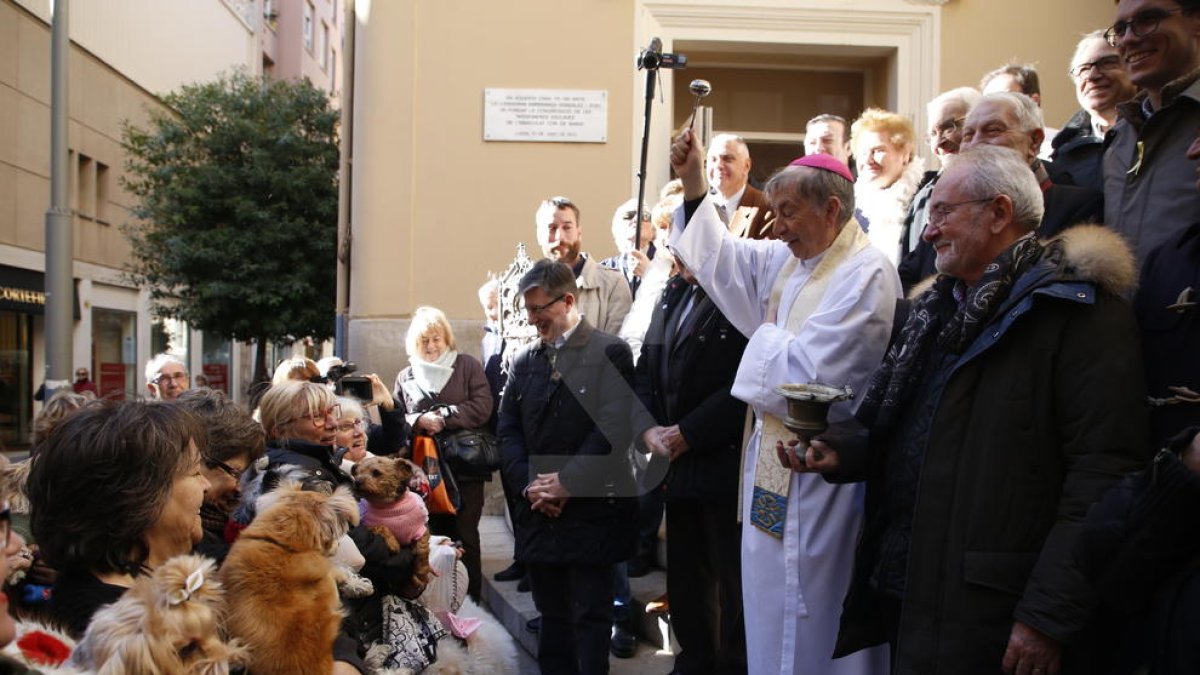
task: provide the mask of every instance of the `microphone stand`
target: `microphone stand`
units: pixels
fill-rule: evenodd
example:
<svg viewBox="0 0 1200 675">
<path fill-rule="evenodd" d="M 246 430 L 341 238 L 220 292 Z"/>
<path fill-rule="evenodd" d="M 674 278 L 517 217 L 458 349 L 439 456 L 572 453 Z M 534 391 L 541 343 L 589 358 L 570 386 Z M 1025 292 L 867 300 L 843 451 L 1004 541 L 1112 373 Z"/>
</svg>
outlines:
<svg viewBox="0 0 1200 675">
<path fill-rule="evenodd" d="M 643 211 L 647 174 L 648 145 L 651 126 L 652 107 L 655 91 L 658 68 L 646 68 L 644 122 L 640 153 L 640 161 L 638 174 L 639 184 L 638 189 L 635 231 L 635 250 L 641 250 L 641 216 Z"/>
</svg>

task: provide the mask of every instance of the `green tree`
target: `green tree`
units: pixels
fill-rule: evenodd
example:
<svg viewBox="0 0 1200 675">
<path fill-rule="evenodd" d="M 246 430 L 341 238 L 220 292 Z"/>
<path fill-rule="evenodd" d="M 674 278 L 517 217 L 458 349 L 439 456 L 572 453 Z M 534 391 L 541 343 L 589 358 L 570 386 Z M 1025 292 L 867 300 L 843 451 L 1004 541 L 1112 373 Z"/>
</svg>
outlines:
<svg viewBox="0 0 1200 675">
<path fill-rule="evenodd" d="M 256 380 L 266 379 L 265 342 L 301 338 L 329 339 L 334 327 L 338 182 L 337 114 L 325 93 L 306 82 L 271 81 L 238 73 L 207 83 L 189 85 L 162 98 L 168 111 L 152 111 L 146 127 L 122 124 L 127 174 L 122 184 L 137 200 L 131 212 L 139 219 L 122 227 L 132 246 L 131 277 L 150 290 L 152 309 L 158 316 L 173 317 L 226 338 L 257 342 Z"/>
</svg>

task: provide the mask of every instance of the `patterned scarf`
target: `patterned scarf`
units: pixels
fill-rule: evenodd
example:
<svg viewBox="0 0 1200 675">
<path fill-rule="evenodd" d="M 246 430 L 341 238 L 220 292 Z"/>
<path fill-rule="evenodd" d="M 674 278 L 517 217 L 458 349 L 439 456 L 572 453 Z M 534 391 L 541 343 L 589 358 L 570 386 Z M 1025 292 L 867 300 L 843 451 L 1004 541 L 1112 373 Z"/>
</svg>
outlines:
<svg viewBox="0 0 1200 675">
<path fill-rule="evenodd" d="M 860 419 L 872 426 L 889 426 L 895 422 L 903 402 L 908 398 L 920 377 L 934 340 L 940 349 L 950 354 L 962 354 L 974 341 L 1008 297 L 1016 280 L 1034 264 L 1045 257 L 1055 264 L 1062 258 L 1062 245 L 1057 240 L 1043 246 L 1031 232 L 1015 242 L 988 265 L 978 283 L 970 289 L 964 289 L 962 282 L 948 275 L 939 275 L 931 289 L 915 300 L 900 334 L 888 351 L 883 362 L 872 378 L 858 413 Z"/>
</svg>

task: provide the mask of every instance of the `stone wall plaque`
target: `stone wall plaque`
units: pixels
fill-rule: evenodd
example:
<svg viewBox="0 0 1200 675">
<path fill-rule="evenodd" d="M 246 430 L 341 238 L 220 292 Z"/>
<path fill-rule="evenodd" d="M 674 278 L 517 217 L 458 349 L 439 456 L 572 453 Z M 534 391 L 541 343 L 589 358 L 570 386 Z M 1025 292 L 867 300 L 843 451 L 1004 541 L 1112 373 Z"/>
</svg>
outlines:
<svg viewBox="0 0 1200 675">
<path fill-rule="evenodd" d="M 484 90 L 484 141 L 605 143 L 607 136 L 607 92 L 603 90 L 517 89 L 497 89 L 489 88 Z"/>
</svg>

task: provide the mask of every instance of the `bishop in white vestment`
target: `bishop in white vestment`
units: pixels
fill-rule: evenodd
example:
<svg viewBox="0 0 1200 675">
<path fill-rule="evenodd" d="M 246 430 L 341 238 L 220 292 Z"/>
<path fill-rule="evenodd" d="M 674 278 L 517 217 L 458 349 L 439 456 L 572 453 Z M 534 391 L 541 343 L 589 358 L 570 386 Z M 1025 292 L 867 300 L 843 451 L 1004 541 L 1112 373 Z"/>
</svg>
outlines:
<svg viewBox="0 0 1200 675">
<path fill-rule="evenodd" d="M 817 382 L 862 392 L 885 354 L 900 283 L 894 267 L 853 220 L 853 184 L 846 166 L 824 154 L 802 158 L 770 181 L 766 191 L 776 215 L 775 240 L 754 241 L 732 237 L 707 199 L 695 207 L 704 175 L 695 180 L 697 156 L 690 146 L 690 132 L 685 131 L 672 147 L 672 162 L 685 184 L 686 203 L 674 220 L 678 225 L 691 213 L 691 222 L 672 231 L 672 251 L 682 259 L 726 317 L 750 339 L 731 392 L 752 407 L 755 423 L 744 453 L 741 503 L 743 592 L 749 673 L 799 673 L 809 675 L 885 675 L 888 671 L 887 647 L 866 650 L 832 661 L 842 604 L 850 580 L 863 508 L 863 484 L 829 484 L 819 475 L 782 469 L 774 441 L 795 438 L 779 422 L 787 414 L 785 399 L 774 390 L 780 384 Z M 853 400 L 831 406 L 829 423 L 853 424 Z"/>
</svg>

